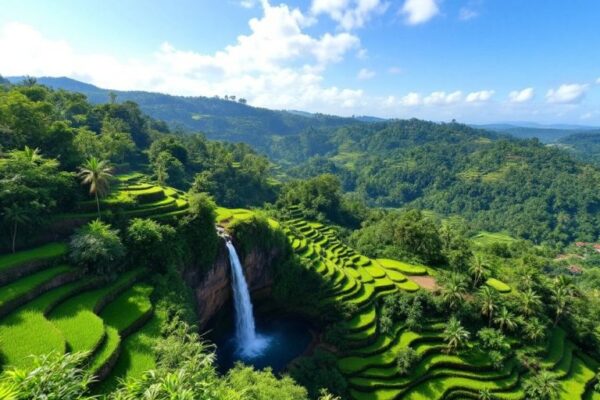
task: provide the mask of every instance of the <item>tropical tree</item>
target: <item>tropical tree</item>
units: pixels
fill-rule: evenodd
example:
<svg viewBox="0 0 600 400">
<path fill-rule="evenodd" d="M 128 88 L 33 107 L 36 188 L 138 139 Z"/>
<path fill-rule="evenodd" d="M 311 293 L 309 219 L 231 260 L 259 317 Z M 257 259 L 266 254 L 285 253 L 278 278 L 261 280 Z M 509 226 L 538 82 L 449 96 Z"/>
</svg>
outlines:
<svg viewBox="0 0 600 400">
<path fill-rule="evenodd" d="M 497 309 L 497 304 L 498 298 L 495 290 L 487 286 L 483 286 L 478 293 L 478 298 L 481 305 L 481 312 L 483 315 L 488 317 L 488 326 L 491 326 L 495 310 Z"/>
<path fill-rule="evenodd" d="M 541 300 L 541 296 L 539 295 L 530 287 L 520 295 L 519 302 L 519 306 L 521 311 L 524 315 L 528 317 L 533 315 L 541 308 L 542 304 Z"/>
<path fill-rule="evenodd" d="M 451 308 L 449 309 L 455 310 L 461 304 L 464 299 L 464 295 L 466 294 L 467 288 L 465 281 L 462 276 L 456 274 L 452 274 L 449 280 L 442 287 L 442 298 L 445 304 L 446 304 Z"/>
<path fill-rule="evenodd" d="M 554 327 L 559 323 L 561 317 L 566 313 L 571 300 L 571 296 L 569 288 L 564 286 L 556 286 L 552 288 L 552 299 L 554 303 L 555 312 Z"/>
<path fill-rule="evenodd" d="M 13 204 L 4 208 L 3 216 L 5 221 L 11 225 L 12 233 L 12 252 L 14 253 L 16 249 L 16 244 L 17 232 L 19 225 L 25 224 L 29 222 L 30 218 L 26 209 L 22 207 L 17 204 Z"/>
<path fill-rule="evenodd" d="M 546 336 L 546 329 L 543 323 L 542 323 L 536 318 L 532 318 L 527 320 L 524 326 L 524 331 L 526 338 L 534 342 L 536 342 L 542 339 Z"/>
<path fill-rule="evenodd" d="M 463 345 L 470 338 L 470 333 L 464 328 L 460 322 L 456 317 L 452 317 L 448 322 L 445 329 L 442 334 L 447 347 L 447 352 L 453 352 Z"/>
<path fill-rule="evenodd" d="M 469 265 L 469 272 L 473 279 L 473 288 L 477 287 L 480 281 L 488 274 L 489 270 L 489 266 L 485 262 L 481 256 L 478 255 L 473 258 L 473 262 Z"/>
<path fill-rule="evenodd" d="M 494 398 L 491 391 L 488 389 L 481 389 L 478 394 L 478 400 L 491 400 Z"/>
<path fill-rule="evenodd" d="M 96 195 L 95 196 L 97 206 L 98 218 L 101 219 L 99 198 L 107 194 L 109 190 L 110 179 L 112 176 L 112 168 L 106 160 L 100 160 L 95 157 L 90 157 L 79 169 L 79 176 L 82 180 L 82 183 L 90 185 L 90 194 Z"/>
<path fill-rule="evenodd" d="M 547 370 L 543 370 L 526 380 L 523 385 L 523 388 L 527 398 L 538 400 L 549 400 L 558 398 L 559 390 L 559 382 L 556 376 Z"/>
<path fill-rule="evenodd" d="M 25 146 L 23 150 L 18 152 L 14 152 L 13 157 L 19 158 L 24 161 L 34 164 L 43 161 L 43 158 L 39 149 L 40 148 L 30 148 L 29 146 Z"/>
<path fill-rule="evenodd" d="M 516 328 L 517 324 L 514 314 L 509 311 L 506 307 L 502 307 L 494 319 L 494 323 L 498 324 L 501 331 L 505 328 L 508 330 L 513 330 Z"/>
</svg>

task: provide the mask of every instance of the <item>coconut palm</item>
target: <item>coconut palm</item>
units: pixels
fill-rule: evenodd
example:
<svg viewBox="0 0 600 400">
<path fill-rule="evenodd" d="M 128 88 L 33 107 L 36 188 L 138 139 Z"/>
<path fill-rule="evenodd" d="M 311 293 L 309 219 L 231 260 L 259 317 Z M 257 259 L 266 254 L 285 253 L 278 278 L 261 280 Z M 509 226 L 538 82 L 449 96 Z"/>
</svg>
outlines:
<svg viewBox="0 0 600 400">
<path fill-rule="evenodd" d="M 487 286 L 485 286 L 480 289 L 478 294 L 479 300 L 481 304 L 481 312 L 483 315 L 488 317 L 488 326 L 491 326 L 492 320 L 493 320 L 494 312 L 497 308 L 497 295 L 494 289 Z"/>
<path fill-rule="evenodd" d="M 475 256 L 472 263 L 469 267 L 469 272 L 473 278 L 473 288 L 475 288 L 484 277 L 488 274 L 489 270 L 488 266 L 482 258 L 481 256 Z"/>
<path fill-rule="evenodd" d="M 453 274 L 450 278 L 448 282 L 442 287 L 442 298 L 444 302 L 449 305 L 450 309 L 454 310 L 461 304 L 464 299 L 464 295 L 466 294 L 467 287 L 465 281 L 461 276 L 457 274 Z"/>
<path fill-rule="evenodd" d="M 18 227 L 23 224 L 28 223 L 30 220 L 26 209 L 16 204 L 12 204 L 4 209 L 3 214 L 4 220 L 12 226 L 12 252 L 14 253 L 16 249 L 16 242 Z"/>
<path fill-rule="evenodd" d="M 493 398 L 493 396 L 490 390 L 488 389 L 481 389 L 478 394 L 478 400 L 492 400 Z"/>
<path fill-rule="evenodd" d="M 502 307 L 493 321 L 499 326 L 500 330 L 504 330 L 505 327 L 508 330 L 513 330 L 516 328 L 517 324 L 515 316 L 505 307 Z"/>
<path fill-rule="evenodd" d="M 452 317 L 448 322 L 445 329 L 442 334 L 445 342 L 446 340 L 447 352 L 451 353 L 463 345 L 469 338 L 470 334 L 461 324 L 459 320 L 454 317 Z"/>
<path fill-rule="evenodd" d="M 556 326 L 560 320 L 560 319 L 567 311 L 572 296 L 568 287 L 562 286 L 555 286 L 552 290 L 552 298 L 554 302 L 555 310 L 555 315 L 554 326 Z"/>
<path fill-rule="evenodd" d="M 521 294 L 520 299 L 519 305 L 522 312 L 525 316 L 530 316 L 534 314 L 538 310 L 539 310 L 542 305 L 541 298 L 532 288 L 529 288 Z"/>
<path fill-rule="evenodd" d="M 527 338 L 528 339 L 534 342 L 536 342 L 544 338 L 546 334 L 546 330 L 544 324 L 540 322 L 537 318 L 533 318 L 529 320 L 524 324 L 524 331 Z"/>
<path fill-rule="evenodd" d="M 559 390 L 559 382 L 557 376 L 548 371 L 544 370 L 524 381 L 523 388 L 527 398 L 543 400 L 549 400 L 558 398 Z"/>
<path fill-rule="evenodd" d="M 90 194 L 94 194 L 95 196 L 97 206 L 98 218 L 101 218 L 99 201 L 99 197 L 103 196 L 109 192 L 109 183 L 112 176 L 112 168 L 106 160 L 100 160 L 95 157 L 90 157 L 79 169 L 79 176 L 82 180 L 82 184 L 90 184 Z"/>
</svg>

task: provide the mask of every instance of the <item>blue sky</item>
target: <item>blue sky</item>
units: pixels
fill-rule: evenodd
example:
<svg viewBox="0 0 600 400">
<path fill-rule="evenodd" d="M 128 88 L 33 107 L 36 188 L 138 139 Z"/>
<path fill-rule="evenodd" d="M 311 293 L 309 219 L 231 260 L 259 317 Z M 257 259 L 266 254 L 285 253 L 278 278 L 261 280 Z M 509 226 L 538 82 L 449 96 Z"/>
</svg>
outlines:
<svg viewBox="0 0 600 400">
<path fill-rule="evenodd" d="M 308 1 L 226 0 L 213 1 L 195 0 L 147 1 L 139 0 L 59 0 L 44 2 L 29 0 L 4 0 L 0 17 L 0 71 L 1 75 L 68 76 L 108 88 L 149 90 L 182 95 L 234 95 L 247 98 L 252 105 L 281 109 L 296 109 L 345 115 L 370 115 L 405 118 L 410 117 L 478 123 L 514 121 L 600 125 L 600 1 L 594 0 L 315 0 Z"/>
</svg>

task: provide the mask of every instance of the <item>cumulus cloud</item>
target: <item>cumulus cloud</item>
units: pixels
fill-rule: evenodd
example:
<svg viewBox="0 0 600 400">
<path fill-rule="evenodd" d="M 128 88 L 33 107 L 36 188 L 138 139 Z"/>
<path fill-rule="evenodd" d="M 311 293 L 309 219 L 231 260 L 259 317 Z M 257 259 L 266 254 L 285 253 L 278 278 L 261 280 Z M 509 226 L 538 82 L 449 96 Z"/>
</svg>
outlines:
<svg viewBox="0 0 600 400">
<path fill-rule="evenodd" d="M 299 107 L 327 112 L 357 105 L 363 95 L 362 91 L 348 88 L 328 87 L 324 84 L 323 73 L 331 64 L 339 62 L 350 52 L 360 48 L 360 40 L 349 32 L 327 33 L 317 37 L 307 34 L 304 29 L 314 24 L 314 18 L 284 4 L 273 6 L 263 0 L 263 16 L 249 20 L 250 34 L 238 36 L 236 42 L 212 54 L 180 49 L 169 43 L 163 43 L 154 53 L 143 58 L 119 58 L 109 54 L 94 53 L 75 49 L 67 41 L 48 38 L 31 26 L 19 23 L 7 23 L 0 31 L 0 53 L 12 56 L 0 58 L 0 70 L 4 75 L 69 76 L 103 87 L 125 90 L 145 90 L 184 95 L 219 95 L 230 93 L 245 97 L 254 105 L 280 108 Z"/>
<path fill-rule="evenodd" d="M 381 0 L 313 0 L 311 7 L 311 12 L 316 16 L 321 14 L 325 14 L 338 23 L 340 29 L 349 30 L 362 27 L 375 15 L 384 13 L 387 9 L 388 3 Z"/>
<path fill-rule="evenodd" d="M 256 0 L 242 0 L 238 2 L 241 7 L 249 9 L 254 7 L 256 4 Z"/>
<path fill-rule="evenodd" d="M 468 104 L 469 103 L 485 102 L 491 99 L 495 92 L 494 90 L 482 90 L 480 91 L 472 92 L 467 95 L 465 100 Z"/>
<path fill-rule="evenodd" d="M 546 98 L 548 103 L 565 104 L 572 104 L 577 103 L 581 101 L 585 95 L 588 88 L 588 84 L 564 84 L 555 89 L 551 89 L 547 91 Z"/>
<path fill-rule="evenodd" d="M 358 72 L 357 77 L 360 80 L 367 80 L 371 79 L 376 75 L 375 72 L 366 68 L 363 68 Z"/>
<path fill-rule="evenodd" d="M 509 94 L 509 101 L 513 103 L 522 103 L 527 102 L 533 99 L 535 95 L 534 89 L 532 87 L 528 87 L 520 90 L 511 91 Z"/>
<path fill-rule="evenodd" d="M 406 17 L 406 24 L 415 25 L 427 22 L 434 17 L 439 14 L 438 0 L 406 0 L 399 12 Z"/>
<path fill-rule="evenodd" d="M 462 91 L 456 91 L 448 93 L 443 91 L 437 91 L 432 93 L 423 99 L 423 103 L 426 105 L 445 105 L 456 104 L 462 100 Z"/>
<path fill-rule="evenodd" d="M 421 105 L 423 101 L 420 94 L 416 92 L 411 92 L 401 98 L 401 104 L 405 106 L 414 106 Z"/>
</svg>

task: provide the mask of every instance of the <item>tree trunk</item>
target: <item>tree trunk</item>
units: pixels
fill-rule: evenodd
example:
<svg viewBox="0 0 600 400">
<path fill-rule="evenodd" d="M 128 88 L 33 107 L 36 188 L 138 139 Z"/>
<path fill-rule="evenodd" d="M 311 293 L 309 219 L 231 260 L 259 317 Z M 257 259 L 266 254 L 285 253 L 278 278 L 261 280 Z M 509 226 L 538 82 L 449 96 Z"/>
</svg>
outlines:
<svg viewBox="0 0 600 400">
<path fill-rule="evenodd" d="M 490 311 L 489 316 L 488 327 L 491 327 L 493 315 L 493 311 Z"/>
<path fill-rule="evenodd" d="M 12 253 L 15 253 L 16 247 L 16 239 L 17 233 L 18 223 L 15 221 L 14 225 L 12 241 Z"/>
<path fill-rule="evenodd" d="M 100 210 L 99 199 L 97 191 L 96 190 L 95 195 L 97 206 L 98 219 L 100 220 L 101 218 Z"/>
</svg>

